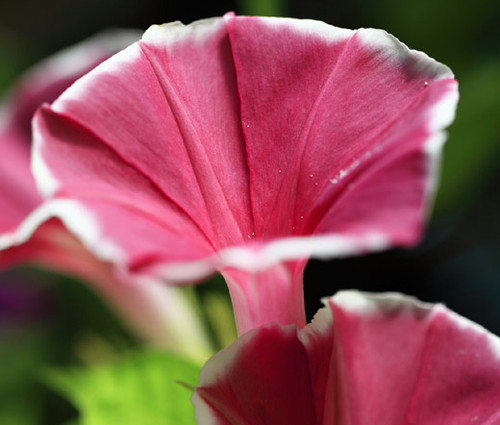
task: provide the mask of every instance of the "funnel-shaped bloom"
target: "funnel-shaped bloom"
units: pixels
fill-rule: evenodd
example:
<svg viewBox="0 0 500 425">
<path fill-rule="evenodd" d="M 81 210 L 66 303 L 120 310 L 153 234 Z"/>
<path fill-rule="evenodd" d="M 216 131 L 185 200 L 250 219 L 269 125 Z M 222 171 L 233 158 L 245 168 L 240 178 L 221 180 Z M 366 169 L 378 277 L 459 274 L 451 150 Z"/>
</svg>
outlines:
<svg viewBox="0 0 500 425">
<path fill-rule="evenodd" d="M 135 283 L 117 276 L 110 265 L 98 260 L 70 233 L 55 219 L 45 223 L 33 233 L 33 224 L 40 215 L 44 215 L 44 208 L 36 211 L 25 221 L 26 217 L 42 204 L 43 200 L 39 194 L 30 170 L 31 134 L 31 120 L 37 108 L 45 102 L 51 102 L 76 80 L 113 54 L 137 40 L 140 36 L 135 30 L 104 33 L 66 50 L 43 62 L 25 75 L 1 107 L 0 126 L 0 258 L 0 268 L 6 268 L 21 263 L 34 263 L 88 280 L 100 293 L 110 300 L 112 304 L 138 333 L 148 340 L 185 352 L 193 352 L 203 357 L 208 353 L 206 347 L 184 345 L 197 338 L 185 338 L 185 332 L 179 322 L 186 328 L 197 329 L 200 338 L 201 331 L 190 308 L 176 288 L 167 287 L 157 282 L 151 281 Z"/>
<path fill-rule="evenodd" d="M 419 240 L 434 182 L 436 163 L 444 137 L 443 128 L 452 121 L 457 99 L 457 85 L 449 69 L 419 52 L 412 51 L 384 31 L 365 29 L 354 31 L 336 28 L 314 20 L 228 16 L 205 20 L 187 26 L 177 23 L 150 27 L 143 38 L 78 81 L 51 106 L 41 109 L 35 120 L 34 171 L 43 194 L 52 199 L 46 210 L 57 215 L 100 255 L 140 274 L 159 274 L 167 279 L 191 281 L 219 269 L 228 281 L 240 333 L 267 322 L 305 324 L 301 276 L 308 257 L 343 255 L 394 245 L 409 245 Z"/>
<path fill-rule="evenodd" d="M 393 293 L 373 295 L 346 290 L 325 301 L 326 307 L 319 311 L 311 324 L 300 330 L 293 326 L 268 325 L 249 332 L 209 360 L 201 372 L 198 387 L 192 399 L 195 404 L 197 423 L 207 425 L 265 424 L 270 425 L 345 425 L 349 424 L 380 425 L 435 425 L 442 424 L 465 425 L 491 425 L 500 423 L 500 339 L 473 323 L 439 305 L 424 304 L 412 298 Z"/>
</svg>

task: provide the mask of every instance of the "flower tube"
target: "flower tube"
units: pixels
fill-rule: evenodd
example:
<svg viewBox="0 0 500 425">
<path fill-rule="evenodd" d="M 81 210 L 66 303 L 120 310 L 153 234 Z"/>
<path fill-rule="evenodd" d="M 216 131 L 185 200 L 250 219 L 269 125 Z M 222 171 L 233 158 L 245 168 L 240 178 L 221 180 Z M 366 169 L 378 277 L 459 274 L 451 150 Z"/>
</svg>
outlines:
<svg viewBox="0 0 500 425">
<path fill-rule="evenodd" d="M 40 189 L 48 201 L 22 230 L 26 234 L 47 217 L 58 216 L 84 243 L 101 257 L 134 274 L 159 276 L 169 281 L 191 282 L 219 270 L 228 282 L 240 334 L 268 322 L 305 326 L 302 277 L 308 257 L 344 256 L 395 246 L 411 246 L 419 240 L 435 186 L 438 161 L 445 136 L 443 129 L 452 122 L 458 97 L 457 84 L 448 68 L 419 52 L 411 50 L 384 31 L 369 29 L 352 31 L 309 20 L 236 16 L 230 13 L 223 17 L 199 21 L 186 26 L 176 23 L 150 27 L 140 40 L 84 76 L 51 105 L 42 107 L 35 118 L 33 168 Z"/>
</svg>

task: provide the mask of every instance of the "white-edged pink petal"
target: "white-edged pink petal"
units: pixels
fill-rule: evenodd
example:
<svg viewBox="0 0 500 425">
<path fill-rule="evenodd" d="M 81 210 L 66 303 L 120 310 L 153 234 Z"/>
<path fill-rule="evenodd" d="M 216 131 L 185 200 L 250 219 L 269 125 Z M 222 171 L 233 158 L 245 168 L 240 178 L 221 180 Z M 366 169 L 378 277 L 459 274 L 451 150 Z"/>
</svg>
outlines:
<svg viewBox="0 0 500 425">
<path fill-rule="evenodd" d="M 489 425 L 493 417 L 500 414 L 500 358 L 498 348 L 499 338 L 440 305 L 425 304 L 413 298 L 394 293 L 375 295 L 346 290 L 325 301 L 333 316 L 332 337 L 334 341 L 330 369 L 334 375 L 335 415 L 337 423 L 383 423 L 388 425 L 405 423 L 422 424 L 434 424 L 451 423 L 459 425 L 474 423 Z M 325 415 L 325 424 L 334 417 Z"/>
<path fill-rule="evenodd" d="M 394 293 L 374 294 L 346 291 L 324 300 L 326 307 L 318 312 L 312 323 L 300 330 L 289 326 L 268 325 L 246 333 L 233 344 L 210 359 L 201 372 L 198 387 L 192 399 L 199 424 L 247 424 L 292 423 L 299 416 L 295 410 L 302 409 L 301 423 L 307 425 L 344 425 L 355 424 L 378 425 L 496 424 L 500 418 L 500 339 L 479 326 L 439 305 L 425 304 L 413 298 Z M 302 398 L 295 395 L 298 382 L 302 385 Z M 305 349 L 307 356 L 302 355 L 301 347 Z"/>
</svg>

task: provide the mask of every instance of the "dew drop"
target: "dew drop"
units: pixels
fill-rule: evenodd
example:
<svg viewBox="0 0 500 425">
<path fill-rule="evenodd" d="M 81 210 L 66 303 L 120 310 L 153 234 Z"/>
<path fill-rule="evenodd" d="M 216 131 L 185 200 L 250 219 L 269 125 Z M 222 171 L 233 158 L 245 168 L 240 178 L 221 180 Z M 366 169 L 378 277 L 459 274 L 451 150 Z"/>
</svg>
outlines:
<svg viewBox="0 0 500 425">
<path fill-rule="evenodd" d="M 332 185 L 333 184 L 337 184 L 338 182 L 337 178 L 335 178 L 331 180 Z"/>
<path fill-rule="evenodd" d="M 315 182 L 315 186 L 318 186 L 318 182 Z"/>
<path fill-rule="evenodd" d="M 312 178 L 313 178 L 313 174 L 310 174 L 309 177 Z"/>
<path fill-rule="evenodd" d="M 247 235 L 247 238 L 250 239 L 250 235 Z"/>
<path fill-rule="evenodd" d="M 305 217 L 302 215 L 301 214 L 300 219 L 303 219 Z"/>
<path fill-rule="evenodd" d="M 293 225 L 292 230 L 295 230 L 297 228 L 294 226 Z"/>
<path fill-rule="evenodd" d="M 255 233 L 250 234 L 253 236 L 255 236 Z"/>
<path fill-rule="evenodd" d="M 279 168 L 278 173 L 280 173 L 281 175 L 282 171 L 281 168 L 280 170 Z"/>
</svg>

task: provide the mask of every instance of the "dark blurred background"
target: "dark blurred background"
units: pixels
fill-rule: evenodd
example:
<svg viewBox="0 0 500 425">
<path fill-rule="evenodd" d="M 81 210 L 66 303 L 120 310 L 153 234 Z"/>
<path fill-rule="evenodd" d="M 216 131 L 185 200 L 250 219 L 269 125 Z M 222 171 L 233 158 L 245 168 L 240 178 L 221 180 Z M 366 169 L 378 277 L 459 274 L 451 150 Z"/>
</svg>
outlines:
<svg viewBox="0 0 500 425">
<path fill-rule="evenodd" d="M 443 302 L 461 314 L 500 334 L 500 107 L 500 3 L 496 0 L 421 0 L 417 1 L 377 0 L 326 1 L 322 0 L 256 0 L 204 2 L 200 1 L 102 0 L 75 1 L 51 0 L 0 0 L 0 94 L 27 68 L 46 56 L 109 27 L 146 29 L 151 24 L 180 20 L 186 23 L 232 10 L 240 14 L 264 14 L 318 19 L 337 26 L 352 28 L 365 27 L 384 28 L 412 48 L 421 50 L 452 68 L 460 84 L 461 100 L 445 151 L 441 185 L 430 225 L 422 243 L 413 250 L 394 249 L 388 252 L 361 257 L 323 262 L 312 260 L 306 271 L 305 284 L 307 307 L 310 315 L 318 309 L 320 297 L 332 294 L 343 287 L 375 291 L 395 290 L 412 294 L 426 301 Z M 0 423 L 14 425 L 46 423 L 56 424 L 71 414 L 71 408 L 33 383 L 33 377 L 46 363 L 61 364 L 111 355 L 122 347 L 133 346 L 136 342 L 91 292 L 85 286 L 66 278 L 30 269 L 22 269 L 0 275 L 0 363 Z M 12 301 L 11 286 L 23 287 L 28 306 Z"/>
</svg>

